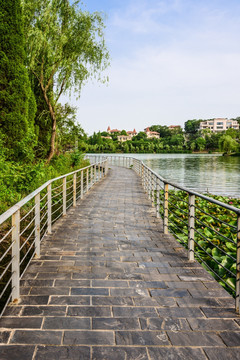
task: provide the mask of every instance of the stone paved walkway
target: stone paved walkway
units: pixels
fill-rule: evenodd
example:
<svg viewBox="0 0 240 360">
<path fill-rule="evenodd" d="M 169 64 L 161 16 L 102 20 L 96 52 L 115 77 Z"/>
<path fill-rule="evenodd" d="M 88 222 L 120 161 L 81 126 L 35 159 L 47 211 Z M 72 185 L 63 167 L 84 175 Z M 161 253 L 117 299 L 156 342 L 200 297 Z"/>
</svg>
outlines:
<svg viewBox="0 0 240 360">
<path fill-rule="evenodd" d="M 150 203 L 143 192 L 140 181 L 132 170 L 121 168 L 112 168 L 107 178 L 93 188 L 85 199 L 80 202 L 75 210 L 70 210 L 67 216 L 59 222 L 53 234 L 45 239 L 41 248 L 41 258 L 32 262 L 22 281 L 21 288 L 22 299 L 19 305 L 9 306 L 0 322 L 1 330 L 0 360 L 18 360 L 68 359 L 75 360 L 157 360 L 161 359 L 234 360 L 240 359 L 240 318 L 235 313 L 233 299 L 196 263 L 188 263 L 185 250 L 169 235 L 163 235 L 162 221 L 156 218 Z"/>
</svg>

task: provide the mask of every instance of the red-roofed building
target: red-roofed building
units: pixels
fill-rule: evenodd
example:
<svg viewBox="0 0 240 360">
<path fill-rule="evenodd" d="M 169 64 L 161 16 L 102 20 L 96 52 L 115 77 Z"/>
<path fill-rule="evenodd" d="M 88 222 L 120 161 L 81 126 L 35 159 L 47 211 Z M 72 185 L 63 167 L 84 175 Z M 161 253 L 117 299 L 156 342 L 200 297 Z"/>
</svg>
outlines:
<svg viewBox="0 0 240 360">
<path fill-rule="evenodd" d="M 136 136 L 137 134 L 135 127 L 133 131 L 127 131 L 127 135 L 118 135 L 118 141 L 123 142 L 129 140 L 131 140 L 133 136 Z M 113 129 L 111 130 L 110 126 L 108 126 L 107 131 L 108 133 L 112 135 L 116 133 L 121 133 L 122 131 L 123 130 Z"/>
<path fill-rule="evenodd" d="M 151 131 L 149 127 L 148 127 L 144 129 L 145 134 L 146 132 L 147 138 L 160 138 L 160 134 L 158 132 L 152 131 Z"/>
<path fill-rule="evenodd" d="M 109 134 L 119 133 L 117 132 L 121 133 L 121 130 L 116 129 L 112 129 L 112 131 L 109 125 L 107 131 Z"/>
<path fill-rule="evenodd" d="M 135 131 L 135 127 L 133 131 L 127 131 L 127 134 L 131 136 L 136 136 L 137 134 L 136 129 Z"/>
</svg>

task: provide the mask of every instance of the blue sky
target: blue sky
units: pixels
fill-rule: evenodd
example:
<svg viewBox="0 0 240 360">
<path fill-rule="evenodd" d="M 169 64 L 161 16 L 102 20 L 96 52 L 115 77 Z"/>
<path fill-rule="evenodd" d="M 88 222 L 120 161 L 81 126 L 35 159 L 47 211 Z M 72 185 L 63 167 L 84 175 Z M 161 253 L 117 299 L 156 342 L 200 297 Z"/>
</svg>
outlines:
<svg viewBox="0 0 240 360">
<path fill-rule="evenodd" d="M 107 72 L 109 76 L 109 82 L 107 86 L 91 82 L 83 88 L 80 99 L 76 101 L 72 95 L 70 102 L 78 108 L 78 120 L 89 135 L 98 130 L 104 131 L 109 124 L 113 128 L 131 130 L 135 128 L 139 131 L 152 124 L 169 125 L 184 124 L 187 119 L 221 117 L 235 117 L 240 115 L 240 0 L 105 0 L 101 1 L 91 0 L 86 0 L 85 5 L 88 11 L 103 11 L 106 15 L 106 26 L 105 35 L 111 58 L 111 65 Z"/>
</svg>

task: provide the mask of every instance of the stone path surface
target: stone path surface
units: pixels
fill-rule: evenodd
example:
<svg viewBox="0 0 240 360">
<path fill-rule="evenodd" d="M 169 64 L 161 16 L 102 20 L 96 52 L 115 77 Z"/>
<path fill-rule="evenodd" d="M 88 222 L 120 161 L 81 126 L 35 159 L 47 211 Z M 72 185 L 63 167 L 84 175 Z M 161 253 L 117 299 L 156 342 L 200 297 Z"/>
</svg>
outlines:
<svg viewBox="0 0 240 360">
<path fill-rule="evenodd" d="M 235 314 L 234 301 L 207 273 L 198 263 L 188 263 L 186 252 L 171 235 L 164 235 L 162 221 L 156 218 L 155 213 L 141 186 L 140 178 L 130 169 L 112 167 L 106 179 L 96 185 L 83 200 L 79 202 L 77 208 L 69 211 L 66 217 L 58 222 L 52 235 L 45 238 L 41 248 L 41 258 L 32 262 L 25 274 L 21 284 L 21 302 L 17 305 L 8 306 L 4 315 L 0 321 L 0 360 L 19 360 L 68 359 L 75 360 L 157 360 L 162 359 L 185 360 L 235 360 L 240 359 L 240 317 Z"/>
</svg>

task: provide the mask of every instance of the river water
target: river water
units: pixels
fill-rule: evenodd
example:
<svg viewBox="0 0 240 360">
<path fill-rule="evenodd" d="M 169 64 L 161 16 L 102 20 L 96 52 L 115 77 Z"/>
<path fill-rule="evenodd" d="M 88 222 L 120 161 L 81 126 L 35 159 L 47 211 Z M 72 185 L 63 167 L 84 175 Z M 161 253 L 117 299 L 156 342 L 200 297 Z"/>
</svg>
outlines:
<svg viewBox="0 0 240 360">
<path fill-rule="evenodd" d="M 142 160 L 151 168 L 166 179 L 190 189 L 203 193 L 209 193 L 226 196 L 231 196 L 240 198 L 240 157 L 226 157 L 221 155 L 211 154 L 136 154 L 136 157 Z"/>
<path fill-rule="evenodd" d="M 227 157 L 217 154 L 124 154 L 126 156 L 131 156 L 140 159 L 156 172 L 166 179 L 180 185 L 204 194 L 209 193 L 218 195 L 229 196 L 240 198 L 240 157 Z M 118 154 L 122 156 L 123 154 Z"/>
</svg>

